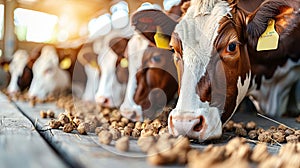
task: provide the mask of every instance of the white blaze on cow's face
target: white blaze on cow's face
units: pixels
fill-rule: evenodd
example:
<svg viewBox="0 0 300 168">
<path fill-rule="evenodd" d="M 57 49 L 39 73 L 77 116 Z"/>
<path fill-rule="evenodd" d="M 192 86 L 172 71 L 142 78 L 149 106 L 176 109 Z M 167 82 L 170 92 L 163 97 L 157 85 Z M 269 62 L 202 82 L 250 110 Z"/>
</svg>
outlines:
<svg viewBox="0 0 300 168">
<path fill-rule="evenodd" d="M 149 41 L 144 37 L 138 33 L 136 32 L 133 36 L 129 41 L 128 44 L 128 48 L 129 76 L 128 83 L 126 91 L 125 99 L 120 108 L 121 113 L 124 117 L 137 121 L 143 121 L 143 117 L 142 108 L 141 106 L 136 104 L 134 100 L 134 96 L 136 91 L 137 86 L 137 82 L 136 75 L 138 71 L 142 64 L 142 60 L 144 52 L 148 46 L 149 45 Z"/>
<path fill-rule="evenodd" d="M 132 30 L 131 26 L 126 27 L 126 28 L 118 30 L 118 29 L 113 31 L 104 37 L 105 38 L 100 39 L 94 43 L 94 50 L 98 55 L 98 63 L 100 67 L 101 71 L 100 81 L 95 98 L 96 102 L 106 107 L 119 107 L 123 101 L 125 94 L 126 87 L 127 83 L 120 83 L 117 78 L 116 73 L 116 65 L 118 57 L 116 53 L 110 48 L 109 44 L 112 39 L 118 37 L 124 37 L 124 38 L 132 36 Z"/>
<path fill-rule="evenodd" d="M 179 98 L 175 109 L 169 115 L 168 124 L 170 133 L 174 135 L 187 135 L 188 137 L 197 139 L 201 141 L 209 139 L 218 138 L 222 135 L 222 124 L 221 117 L 224 110 L 221 108 L 226 108 L 228 96 L 228 89 L 232 90 L 236 89 L 239 95 L 232 102 L 237 106 L 241 98 L 245 96 L 250 82 L 250 74 L 246 80 L 242 82 L 235 78 L 232 89 L 227 86 L 228 75 L 225 74 L 231 65 L 224 65 L 219 57 L 221 51 L 215 46 L 216 40 L 219 34 L 220 24 L 221 20 L 225 17 L 231 17 L 229 3 L 222 1 L 218 1 L 214 4 L 207 4 L 207 8 L 201 7 L 202 3 L 195 3 L 190 7 L 186 14 L 175 28 L 175 32 L 179 37 L 182 43 L 183 73 L 181 77 L 180 90 Z M 239 56 L 228 58 L 228 61 L 238 62 Z M 232 40 L 238 40 L 234 33 L 228 37 Z M 233 49 L 239 48 L 238 44 L 234 43 Z M 209 97 L 203 98 L 202 94 L 209 94 Z M 207 86 L 207 88 L 199 88 L 199 87 Z M 210 3 L 213 1 L 205 1 Z M 231 43 L 229 39 L 228 44 Z M 215 80 L 216 77 L 220 79 Z M 222 41 L 228 40 L 227 38 Z"/>
<path fill-rule="evenodd" d="M 27 64 L 29 59 L 29 55 L 28 55 L 27 51 L 23 50 L 17 50 L 14 54 L 11 62 L 9 65 L 9 71 L 11 75 L 11 79 L 9 84 L 8 87 L 8 92 L 10 93 L 14 93 L 18 91 L 20 91 L 20 89 L 18 85 L 18 79 L 23 73 L 24 69 Z"/>
<path fill-rule="evenodd" d="M 98 69 L 94 67 L 93 68 L 90 64 L 86 64 L 85 66 L 84 64 L 84 69 L 87 76 L 86 86 L 84 92 L 82 96 L 82 99 L 86 101 L 95 101 L 95 95 L 97 91 L 97 88 L 99 83 L 100 73 Z"/>
<path fill-rule="evenodd" d="M 126 84 L 119 83 L 116 76 L 115 71 L 116 73 L 116 67 L 117 55 L 110 49 L 108 45 L 101 49 L 103 49 L 103 54 L 98 55 L 98 64 L 100 65 L 101 71 L 101 75 L 98 90 L 97 88 L 96 98 L 96 102 L 106 107 L 119 107 L 122 102 L 125 94 Z"/>
<path fill-rule="evenodd" d="M 70 75 L 59 67 L 59 60 L 58 56 L 54 47 L 50 46 L 45 46 L 43 48 L 40 56 L 33 65 L 33 77 L 34 75 L 29 91 L 29 96 L 32 97 L 36 97 L 40 99 L 44 99 L 49 93 L 52 93 L 56 91 L 61 91 L 69 87 L 70 85 Z"/>
</svg>

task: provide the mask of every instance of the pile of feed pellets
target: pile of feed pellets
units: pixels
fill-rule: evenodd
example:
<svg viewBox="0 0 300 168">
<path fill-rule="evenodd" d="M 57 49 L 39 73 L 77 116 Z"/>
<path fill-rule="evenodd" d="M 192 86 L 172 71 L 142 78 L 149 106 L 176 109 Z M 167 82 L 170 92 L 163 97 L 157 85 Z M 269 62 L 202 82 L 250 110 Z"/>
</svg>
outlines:
<svg viewBox="0 0 300 168">
<path fill-rule="evenodd" d="M 211 144 L 201 150 L 192 148 L 194 141 L 183 136 L 175 137 L 169 134 L 167 124 L 168 113 L 173 109 L 170 107 L 165 107 L 159 116 L 153 120 L 146 119 L 142 122 L 133 122 L 123 117 L 118 109 L 111 109 L 102 107 L 96 104 L 82 101 L 67 94 L 62 94 L 56 97 L 50 96 L 45 100 L 29 99 L 22 94 L 18 94 L 13 97 L 8 98 L 13 101 L 27 101 L 33 106 L 37 103 L 56 102 L 56 105 L 65 111 L 57 115 L 51 110 L 44 110 L 40 111 L 41 118 L 49 118 L 48 124 L 51 129 L 60 129 L 67 133 L 76 133 L 84 135 L 94 135 L 98 136 L 99 143 L 106 145 L 114 145 L 117 150 L 124 152 L 130 151 L 130 140 L 136 140 L 137 144 L 141 151 L 147 154 L 147 161 L 153 165 L 168 165 L 172 164 L 186 165 L 189 167 L 222 167 L 226 166 L 235 167 L 251 167 L 255 166 L 260 167 L 300 167 L 300 130 L 294 129 L 282 124 L 277 126 L 273 126 L 266 130 L 260 127 L 253 121 L 245 123 L 241 122 L 237 123 L 231 120 L 226 123 L 223 128 L 223 132 L 231 132 L 234 136 L 225 145 Z M 281 145 L 280 151 L 275 155 L 270 154 L 267 149 L 268 144 Z M 300 121 L 300 115 L 295 121 Z M 256 145 L 251 149 L 251 143 Z"/>
</svg>

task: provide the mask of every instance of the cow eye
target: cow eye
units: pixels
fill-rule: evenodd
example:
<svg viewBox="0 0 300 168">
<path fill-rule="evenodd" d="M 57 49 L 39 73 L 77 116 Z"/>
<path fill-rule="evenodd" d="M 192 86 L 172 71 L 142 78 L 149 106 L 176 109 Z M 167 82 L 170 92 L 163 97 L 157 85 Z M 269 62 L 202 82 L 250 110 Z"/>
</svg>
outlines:
<svg viewBox="0 0 300 168">
<path fill-rule="evenodd" d="M 182 59 L 178 56 L 176 55 L 178 54 L 173 54 L 173 58 L 175 62 L 181 61 L 179 60 Z"/>
<path fill-rule="evenodd" d="M 170 52 L 175 53 L 175 49 L 172 47 L 171 46 Z"/>
<path fill-rule="evenodd" d="M 156 56 L 153 56 L 151 59 L 151 61 L 155 63 L 159 63 L 161 60 L 161 59 L 160 55 Z"/>
<path fill-rule="evenodd" d="M 236 51 L 237 45 L 235 42 L 233 42 L 229 44 L 227 48 L 227 52 L 232 52 Z"/>
</svg>

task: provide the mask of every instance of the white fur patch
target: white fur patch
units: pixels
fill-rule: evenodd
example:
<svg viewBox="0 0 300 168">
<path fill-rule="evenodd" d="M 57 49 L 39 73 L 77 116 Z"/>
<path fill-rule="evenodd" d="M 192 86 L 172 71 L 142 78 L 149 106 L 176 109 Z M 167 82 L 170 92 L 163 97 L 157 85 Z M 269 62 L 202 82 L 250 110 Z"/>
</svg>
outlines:
<svg viewBox="0 0 300 168">
<path fill-rule="evenodd" d="M 134 111 L 139 112 L 141 113 L 142 108 L 134 102 L 133 98 L 136 91 L 137 86 L 136 75 L 138 71 L 142 64 L 142 60 L 144 52 L 148 46 L 149 45 L 149 41 L 143 37 L 143 36 L 136 32 L 135 32 L 133 36 L 128 43 L 128 58 L 129 64 L 128 69 L 129 67 L 129 75 L 128 84 L 127 86 L 126 93 L 124 101 L 121 106 L 120 110 L 123 111 Z"/>
<path fill-rule="evenodd" d="M 95 101 L 95 96 L 98 86 L 99 82 L 100 74 L 99 70 L 95 68 L 88 64 L 87 63 L 84 67 L 85 72 L 87 76 L 86 86 L 84 92 L 82 96 L 82 99 L 86 101 Z"/>
<path fill-rule="evenodd" d="M 180 94 L 176 109 L 180 109 L 184 111 L 193 111 L 199 108 L 209 107 L 209 104 L 206 102 L 200 102 L 199 96 L 197 95 L 195 90 L 197 83 L 200 79 L 205 73 L 208 64 L 210 60 L 213 49 L 213 44 L 215 39 L 218 34 L 217 32 L 219 25 L 219 21 L 226 15 L 230 12 L 230 8 L 227 2 L 222 1 L 216 4 L 214 8 L 211 11 L 211 15 L 198 16 L 194 17 L 195 12 L 198 10 L 196 5 L 190 7 L 187 13 L 176 27 L 175 30 L 178 34 L 182 41 L 183 49 L 184 72 L 182 78 L 182 84 L 180 90 Z"/>
<path fill-rule="evenodd" d="M 70 77 L 69 73 L 59 68 L 59 59 L 55 49 L 53 46 L 45 46 L 43 48 L 40 56 L 35 62 L 32 69 L 33 71 L 33 78 L 29 91 L 29 96 L 32 97 L 37 97 L 41 99 L 44 99 L 47 95 L 48 94 L 55 91 L 63 90 L 69 87 L 70 87 L 71 82 L 70 81 Z"/>
<path fill-rule="evenodd" d="M 300 79 L 300 61 L 294 62 L 289 59 L 283 67 L 277 67 L 277 68 L 272 78 L 266 80 L 263 76 L 260 89 L 258 90 L 255 88 L 257 87 L 254 82 L 255 78 L 253 78 L 252 85 L 253 87 L 249 90 L 248 94 L 259 112 L 267 114 L 273 116 L 280 116 L 286 111 L 288 99 L 289 97 L 289 93 L 293 84 Z"/>
<path fill-rule="evenodd" d="M 193 6 L 196 6 L 196 10 L 194 12 L 194 17 L 199 16 L 197 15 L 202 15 L 211 14 L 212 9 L 215 7 L 215 4 L 221 2 L 221 0 L 192 0 L 191 2 Z"/>
<path fill-rule="evenodd" d="M 236 105 L 234 109 L 234 110 L 231 115 L 227 120 L 228 122 L 234 114 L 236 110 L 241 102 L 245 97 L 247 95 L 248 91 L 251 81 L 251 71 L 249 71 L 249 74 L 246 74 L 246 79 L 244 81 L 244 86 L 241 81 L 241 77 L 238 78 L 237 84 L 238 94 L 236 100 Z M 227 123 L 225 122 L 223 125 L 224 125 Z"/>
<path fill-rule="evenodd" d="M 131 26 L 127 26 L 126 28 L 122 29 L 118 29 L 114 30 L 107 35 L 97 40 L 93 46 L 94 50 L 98 55 L 98 63 L 101 69 L 101 75 L 99 84 L 96 95 L 96 101 L 98 97 L 103 97 L 109 99 L 111 103 L 109 106 L 114 107 L 119 107 L 123 100 L 125 95 L 126 85 L 127 84 L 122 84 L 118 82 L 115 72 L 116 71 L 116 67 L 115 67 L 117 59 L 117 55 L 113 52 L 109 46 L 109 43 L 113 38 L 120 37 L 130 38 L 133 34 L 133 30 Z"/>
</svg>

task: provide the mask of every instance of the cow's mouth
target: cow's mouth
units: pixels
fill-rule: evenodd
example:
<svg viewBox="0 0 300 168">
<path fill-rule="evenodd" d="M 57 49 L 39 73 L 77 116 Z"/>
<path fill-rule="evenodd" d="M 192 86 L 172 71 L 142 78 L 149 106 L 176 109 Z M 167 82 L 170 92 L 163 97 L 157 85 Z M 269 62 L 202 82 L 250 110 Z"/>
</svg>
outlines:
<svg viewBox="0 0 300 168">
<path fill-rule="evenodd" d="M 204 141 L 206 140 L 219 138 L 222 134 L 222 126 L 218 109 L 214 107 L 209 107 L 211 108 L 201 108 L 191 112 L 184 111 L 175 109 L 171 112 L 169 116 L 168 121 L 169 132 L 175 136 L 183 135 L 193 139 L 197 139 L 200 141 Z"/>
</svg>

